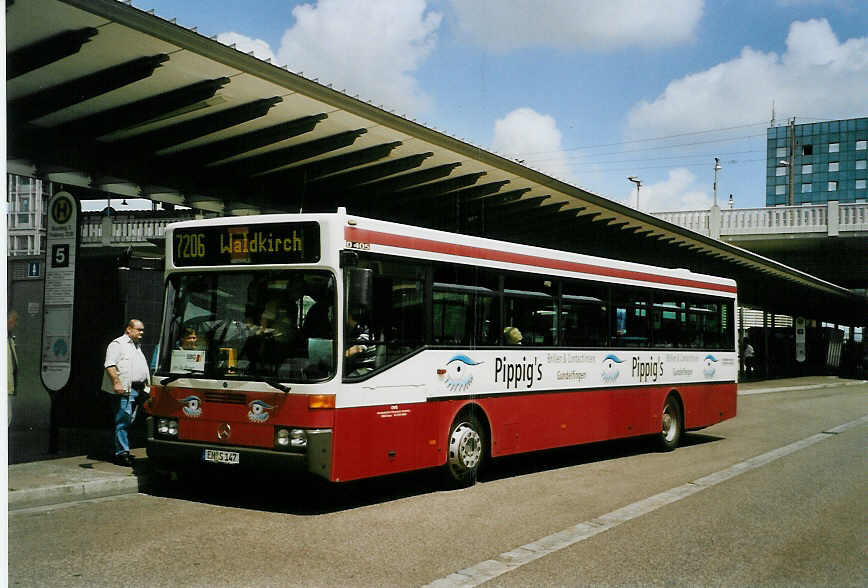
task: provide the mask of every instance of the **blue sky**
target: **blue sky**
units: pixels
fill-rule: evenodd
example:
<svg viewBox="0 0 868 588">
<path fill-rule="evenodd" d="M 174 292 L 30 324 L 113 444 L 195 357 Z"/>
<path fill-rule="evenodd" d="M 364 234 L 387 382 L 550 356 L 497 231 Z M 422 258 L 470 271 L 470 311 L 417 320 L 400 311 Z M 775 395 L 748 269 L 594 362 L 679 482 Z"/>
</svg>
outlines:
<svg viewBox="0 0 868 588">
<path fill-rule="evenodd" d="M 868 3 L 864 0 L 343 0 L 134 0 L 134 5 L 200 31 L 319 81 L 511 158 L 600 195 L 635 206 L 637 192 L 626 176 L 641 178 L 640 209 L 647 211 L 706 209 L 712 201 L 714 156 L 722 160 L 717 194 L 723 206 L 732 193 L 738 209 L 765 205 L 765 135 L 774 107 L 778 125 L 795 115 L 797 123 L 868 116 Z"/>
</svg>

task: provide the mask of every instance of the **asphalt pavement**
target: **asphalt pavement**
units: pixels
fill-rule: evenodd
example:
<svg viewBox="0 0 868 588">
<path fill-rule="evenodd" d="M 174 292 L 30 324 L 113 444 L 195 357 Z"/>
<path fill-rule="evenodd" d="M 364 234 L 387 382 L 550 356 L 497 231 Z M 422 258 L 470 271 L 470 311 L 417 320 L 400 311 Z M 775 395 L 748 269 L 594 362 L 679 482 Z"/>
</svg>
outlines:
<svg viewBox="0 0 868 588">
<path fill-rule="evenodd" d="M 99 456 L 93 451 L 83 455 L 38 460 L 25 463 L 16 463 L 8 466 L 8 509 L 12 511 L 35 507 L 55 505 L 78 501 L 140 492 L 147 486 L 152 473 L 144 448 L 138 447 L 131 452 L 135 459 L 132 468 L 119 466 L 112 463 L 107 456 Z M 774 393 L 850 385 L 863 385 L 866 381 L 841 379 L 833 376 L 815 376 L 798 378 L 745 382 L 739 384 L 739 395 Z"/>
</svg>

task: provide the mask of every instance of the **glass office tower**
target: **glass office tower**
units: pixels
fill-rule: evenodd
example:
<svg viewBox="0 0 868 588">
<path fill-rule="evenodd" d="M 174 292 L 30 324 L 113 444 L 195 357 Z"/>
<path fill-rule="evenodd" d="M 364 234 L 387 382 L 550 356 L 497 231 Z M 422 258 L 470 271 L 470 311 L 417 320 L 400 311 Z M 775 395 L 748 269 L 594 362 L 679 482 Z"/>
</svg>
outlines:
<svg viewBox="0 0 868 588">
<path fill-rule="evenodd" d="M 767 187 L 766 206 L 785 205 L 816 204 L 834 200 L 843 203 L 865 201 L 868 197 L 866 160 L 868 162 L 868 118 L 854 119 L 770 127 L 767 131 Z"/>
</svg>

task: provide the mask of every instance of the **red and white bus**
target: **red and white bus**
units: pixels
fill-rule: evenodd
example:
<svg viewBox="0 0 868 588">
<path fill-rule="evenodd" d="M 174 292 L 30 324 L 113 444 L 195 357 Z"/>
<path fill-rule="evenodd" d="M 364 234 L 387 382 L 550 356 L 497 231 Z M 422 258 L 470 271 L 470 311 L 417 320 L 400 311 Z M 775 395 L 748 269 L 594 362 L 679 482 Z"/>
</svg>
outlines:
<svg viewBox="0 0 868 588">
<path fill-rule="evenodd" d="M 209 462 L 225 467 L 298 468 L 336 482 L 439 466 L 456 485 L 472 484 L 484 460 L 519 453 L 634 436 L 654 435 L 664 450 L 675 448 L 684 430 L 700 429 L 735 416 L 738 366 L 735 323 L 736 283 L 728 279 L 402 225 L 349 215 L 343 208 L 332 214 L 290 214 L 208 219 L 178 223 L 167 227 L 165 310 L 149 409 L 148 455 L 160 468 L 181 468 Z"/>
</svg>

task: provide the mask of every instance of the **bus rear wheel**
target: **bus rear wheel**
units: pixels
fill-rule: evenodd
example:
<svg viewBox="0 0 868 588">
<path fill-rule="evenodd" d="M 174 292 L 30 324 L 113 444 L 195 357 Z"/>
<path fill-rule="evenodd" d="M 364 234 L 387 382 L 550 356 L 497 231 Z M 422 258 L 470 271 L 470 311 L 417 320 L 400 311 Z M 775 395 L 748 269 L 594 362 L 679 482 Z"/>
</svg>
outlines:
<svg viewBox="0 0 868 588">
<path fill-rule="evenodd" d="M 449 451 L 446 466 L 447 482 L 454 487 L 469 487 L 475 483 L 485 455 L 485 432 L 478 421 L 473 415 L 465 413 L 460 415 L 454 422 L 449 435 Z"/>
<path fill-rule="evenodd" d="M 664 403 L 661 422 L 661 432 L 658 437 L 658 445 L 662 451 L 673 451 L 679 444 L 683 428 L 682 413 L 679 402 L 674 395 L 669 395 Z"/>
</svg>

